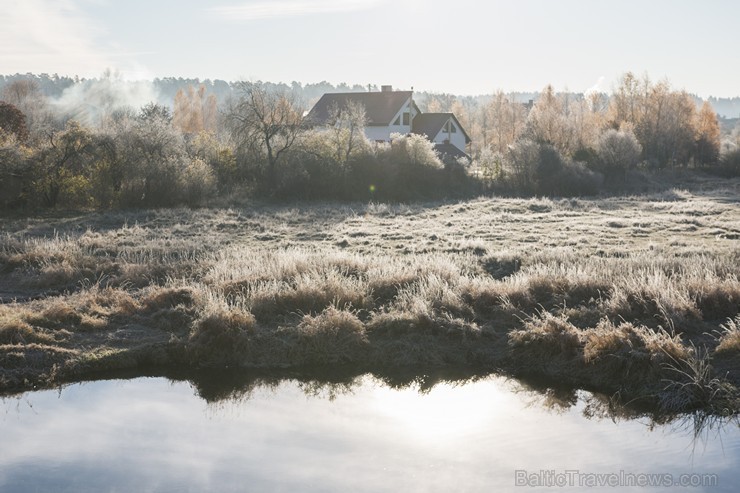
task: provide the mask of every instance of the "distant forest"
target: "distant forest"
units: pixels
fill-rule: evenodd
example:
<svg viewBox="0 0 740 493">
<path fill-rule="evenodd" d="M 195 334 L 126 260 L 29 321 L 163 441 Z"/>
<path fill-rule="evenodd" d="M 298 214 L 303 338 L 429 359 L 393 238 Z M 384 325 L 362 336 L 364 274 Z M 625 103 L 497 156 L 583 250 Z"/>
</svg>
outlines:
<svg viewBox="0 0 740 493">
<path fill-rule="evenodd" d="M 209 94 L 214 94 L 220 103 L 235 95 L 237 83 L 216 79 L 180 78 L 168 77 L 166 78 L 155 78 L 151 82 L 157 97 L 156 102 L 172 108 L 178 91 L 186 89 L 190 86 L 203 86 Z M 305 105 L 309 107 L 326 92 L 349 92 L 378 91 L 379 87 L 373 84 L 363 85 L 342 83 L 335 85 L 325 81 L 314 83 L 302 83 L 293 81 L 289 84 L 265 82 L 267 88 L 283 91 L 290 91 Z M 18 80 L 35 80 L 43 95 L 54 98 L 60 98 L 66 89 L 76 85 L 96 82 L 99 79 L 90 79 L 44 74 L 16 74 L 12 75 L 0 75 L 0 94 L 6 85 Z M 740 96 L 729 98 L 708 97 L 708 101 L 720 119 L 740 119 Z M 492 98 L 492 94 L 482 95 L 460 95 L 431 93 L 422 91 L 414 93 L 418 104 L 422 105 L 433 96 L 472 103 L 485 104 Z M 525 102 L 538 99 L 540 92 L 513 92 L 508 94 L 511 99 L 517 102 Z M 698 107 L 704 100 L 695 95 L 691 95 Z M 582 96 L 582 93 L 570 93 L 575 97 Z"/>
</svg>

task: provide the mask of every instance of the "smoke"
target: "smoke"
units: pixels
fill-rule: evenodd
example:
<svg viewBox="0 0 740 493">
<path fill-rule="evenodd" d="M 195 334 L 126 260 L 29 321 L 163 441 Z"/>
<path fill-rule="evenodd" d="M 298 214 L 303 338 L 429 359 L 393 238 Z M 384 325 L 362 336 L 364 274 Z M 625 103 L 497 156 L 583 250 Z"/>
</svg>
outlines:
<svg viewBox="0 0 740 493">
<path fill-rule="evenodd" d="M 591 94 L 604 92 L 603 87 L 605 80 L 605 76 L 600 76 L 595 84 L 589 88 L 584 91 L 584 95 L 587 96 Z"/>
<path fill-rule="evenodd" d="M 122 111 L 132 111 L 137 112 L 142 106 L 159 100 L 159 92 L 150 81 L 127 81 L 117 72 L 106 71 L 99 79 L 90 79 L 75 84 L 64 90 L 60 97 L 52 101 L 52 105 L 62 117 L 74 119 L 88 126 L 102 126 L 114 113 Z"/>
</svg>

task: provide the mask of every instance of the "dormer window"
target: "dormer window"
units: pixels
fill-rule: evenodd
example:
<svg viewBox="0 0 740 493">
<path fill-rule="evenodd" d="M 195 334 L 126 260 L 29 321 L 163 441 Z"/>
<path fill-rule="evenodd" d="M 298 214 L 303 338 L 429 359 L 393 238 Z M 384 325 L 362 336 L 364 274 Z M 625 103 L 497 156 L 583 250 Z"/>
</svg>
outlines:
<svg viewBox="0 0 740 493">
<path fill-rule="evenodd" d="M 401 116 L 397 117 L 393 124 L 393 125 L 398 126 L 400 126 L 400 120 Z"/>
<path fill-rule="evenodd" d="M 403 115 L 403 125 L 407 125 L 406 126 L 410 125 L 410 113 L 408 112 L 404 112 Z"/>
</svg>

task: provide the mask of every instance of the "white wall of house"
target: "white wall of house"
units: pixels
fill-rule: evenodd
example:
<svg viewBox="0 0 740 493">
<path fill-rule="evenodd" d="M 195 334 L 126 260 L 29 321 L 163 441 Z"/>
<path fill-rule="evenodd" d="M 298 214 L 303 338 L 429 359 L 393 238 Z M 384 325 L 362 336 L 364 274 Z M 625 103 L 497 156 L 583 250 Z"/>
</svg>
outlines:
<svg viewBox="0 0 740 493">
<path fill-rule="evenodd" d="M 389 126 L 365 126 L 365 134 L 368 140 L 372 142 L 379 141 L 390 142 L 390 136 L 393 132 Z"/>
<path fill-rule="evenodd" d="M 465 153 L 466 149 L 466 142 L 465 135 L 460 128 L 452 118 L 449 119 L 450 129 L 455 128 L 456 132 L 441 130 L 434 138 L 433 142 L 438 143 L 444 143 L 447 141 Z"/>
</svg>

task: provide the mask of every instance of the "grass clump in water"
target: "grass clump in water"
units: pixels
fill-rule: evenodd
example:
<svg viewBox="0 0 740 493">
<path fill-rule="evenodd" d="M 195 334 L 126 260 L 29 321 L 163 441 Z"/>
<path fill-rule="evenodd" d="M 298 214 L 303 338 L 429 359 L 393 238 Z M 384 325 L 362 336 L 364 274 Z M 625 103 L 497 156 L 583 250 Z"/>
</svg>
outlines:
<svg viewBox="0 0 740 493">
<path fill-rule="evenodd" d="M 716 375 L 710 362 L 709 352 L 704 348 L 700 349 L 692 345 L 691 350 L 686 358 L 665 363 L 665 367 L 670 375 L 664 380 L 666 384 L 659 396 L 660 407 L 666 413 L 677 413 L 698 410 L 723 416 L 736 415 L 740 406 L 740 397 L 738 397 L 738 388 L 724 378 Z"/>
</svg>

